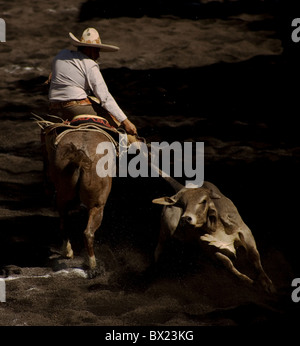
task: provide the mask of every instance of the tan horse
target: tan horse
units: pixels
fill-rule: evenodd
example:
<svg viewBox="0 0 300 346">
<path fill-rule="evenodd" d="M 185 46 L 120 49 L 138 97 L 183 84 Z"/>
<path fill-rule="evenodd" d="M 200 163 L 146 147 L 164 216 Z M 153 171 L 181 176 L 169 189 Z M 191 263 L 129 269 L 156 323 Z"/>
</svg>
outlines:
<svg viewBox="0 0 300 346">
<path fill-rule="evenodd" d="M 109 142 L 108 137 L 104 134 L 96 131 L 80 130 L 76 130 L 65 134 L 60 140 L 58 144 L 54 145 L 56 136 L 46 135 L 46 148 L 48 155 L 49 166 L 48 170 L 49 176 L 55 187 L 56 191 L 57 206 L 60 217 L 60 228 L 62 232 L 64 241 L 63 242 L 62 254 L 68 258 L 73 258 L 73 252 L 65 226 L 66 218 L 73 202 L 79 199 L 88 209 L 88 220 L 87 225 L 84 231 L 85 241 L 89 262 L 89 268 L 88 273 L 89 277 L 93 277 L 97 275 L 97 271 L 96 260 L 94 252 L 94 235 L 96 231 L 100 226 L 102 221 L 104 208 L 112 187 L 112 177 L 108 175 L 104 177 L 100 177 L 96 172 L 97 162 L 105 155 L 96 153 L 97 147 L 99 143 Z"/>
</svg>

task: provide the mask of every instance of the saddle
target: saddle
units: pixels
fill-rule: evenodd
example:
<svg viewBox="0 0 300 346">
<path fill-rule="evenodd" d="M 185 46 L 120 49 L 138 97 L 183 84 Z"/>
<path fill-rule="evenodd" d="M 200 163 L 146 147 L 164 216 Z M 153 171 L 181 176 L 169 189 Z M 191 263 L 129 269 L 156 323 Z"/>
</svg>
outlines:
<svg viewBox="0 0 300 346">
<path fill-rule="evenodd" d="M 93 124 L 98 124 L 102 126 L 106 127 L 110 129 L 116 129 L 111 125 L 109 124 L 108 120 L 102 117 L 94 115 L 80 115 L 76 116 L 68 123 L 73 126 L 77 126 L 83 124 L 88 124 L 86 123 Z"/>
</svg>

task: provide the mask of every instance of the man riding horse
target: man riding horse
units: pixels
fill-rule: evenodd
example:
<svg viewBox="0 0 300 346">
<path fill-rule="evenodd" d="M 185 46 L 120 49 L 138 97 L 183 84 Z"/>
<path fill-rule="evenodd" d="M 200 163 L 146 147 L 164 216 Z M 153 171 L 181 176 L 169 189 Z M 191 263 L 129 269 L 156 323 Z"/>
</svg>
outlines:
<svg viewBox="0 0 300 346">
<path fill-rule="evenodd" d="M 73 44 L 77 47 L 77 51 L 64 49 L 54 58 L 52 71 L 49 77 L 50 83 L 49 98 L 50 104 L 49 108 L 50 114 L 59 117 L 60 121 L 53 123 L 38 116 L 37 121 L 42 130 L 41 135 L 44 160 L 45 186 L 49 193 L 56 192 L 56 203 L 60 218 L 60 229 L 62 233 L 63 241 L 62 247 L 59 253 L 67 258 L 73 258 L 73 252 L 69 238 L 69 231 L 66 222 L 70 209 L 79 201 L 87 208 L 88 218 L 84 233 L 88 259 L 88 274 L 90 278 L 98 274 L 94 249 L 94 234 L 101 224 L 103 216 L 104 207 L 111 190 L 113 174 L 98 175 L 97 164 L 105 154 L 98 150 L 100 144 L 111 142 L 117 147 L 116 140 L 110 134 L 115 135 L 124 134 L 124 130 L 119 132 L 118 127 L 122 126 L 126 133 L 127 144 L 135 142 L 140 142 L 135 125 L 131 122 L 120 108 L 108 90 L 96 61 L 99 57 L 101 52 L 111 52 L 116 51 L 120 48 L 110 45 L 102 44 L 97 30 L 89 28 L 84 31 L 79 41 L 72 33 L 69 34 Z"/>
<path fill-rule="evenodd" d="M 102 52 L 114 52 L 119 50 L 118 47 L 101 43 L 101 39 L 97 30 L 93 28 L 87 28 L 83 33 L 80 41 L 71 32 L 69 35 L 73 45 L 77 47 L 77 51 L 65 49 L 61 50 L 54 59 L 52 67 L 52 71 L 49 78 L 50 83 L 49 98 L 50 103 L 49 107 L 50 113 L 58 116 L 65 120 L 71 121 L 75 116 L 82 115 L 91 115 L 103 117 L 114 127 L 122 126 L 129 135 L 137 135 L 137 131 L 135 126 L 126 116 L 110 93 L 100 71 L 99 66 L 96 62 Z"/>
</svg>

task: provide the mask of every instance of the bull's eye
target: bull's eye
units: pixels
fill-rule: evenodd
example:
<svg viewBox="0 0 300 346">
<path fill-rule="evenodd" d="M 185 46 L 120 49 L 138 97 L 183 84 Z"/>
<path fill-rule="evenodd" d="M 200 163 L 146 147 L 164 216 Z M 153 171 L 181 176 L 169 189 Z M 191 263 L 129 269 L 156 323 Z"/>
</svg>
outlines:
<svg viewBox="0 0 300 346">
<path fill-rule="evenodd" d="M 206 204 L 207 202 L 207 200 L 205 199 L 203 200 L 198 204 Z"/>
</svg>

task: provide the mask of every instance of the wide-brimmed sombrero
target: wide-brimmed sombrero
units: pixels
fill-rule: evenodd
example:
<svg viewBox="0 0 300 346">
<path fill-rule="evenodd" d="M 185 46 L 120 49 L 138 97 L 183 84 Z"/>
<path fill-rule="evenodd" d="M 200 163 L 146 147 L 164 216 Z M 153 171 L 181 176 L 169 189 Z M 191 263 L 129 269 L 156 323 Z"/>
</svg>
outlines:
<svg viewBox="0 0 300 346">
<path fill-rule="evenodd" d="M 85 29 L 82 35 L 80 40 L 75 37 L 70 31 L 69 34 L 73 45 L 79 47 L 77 46 L 82 46 L 98 48 L 103 52 L 114 52 L 119 50 L 119 47 L 113 45 L 103 44 L 101 41 L 100 36 L 97 30 L 93 28 L 89 28 Z"/>
</svg>

